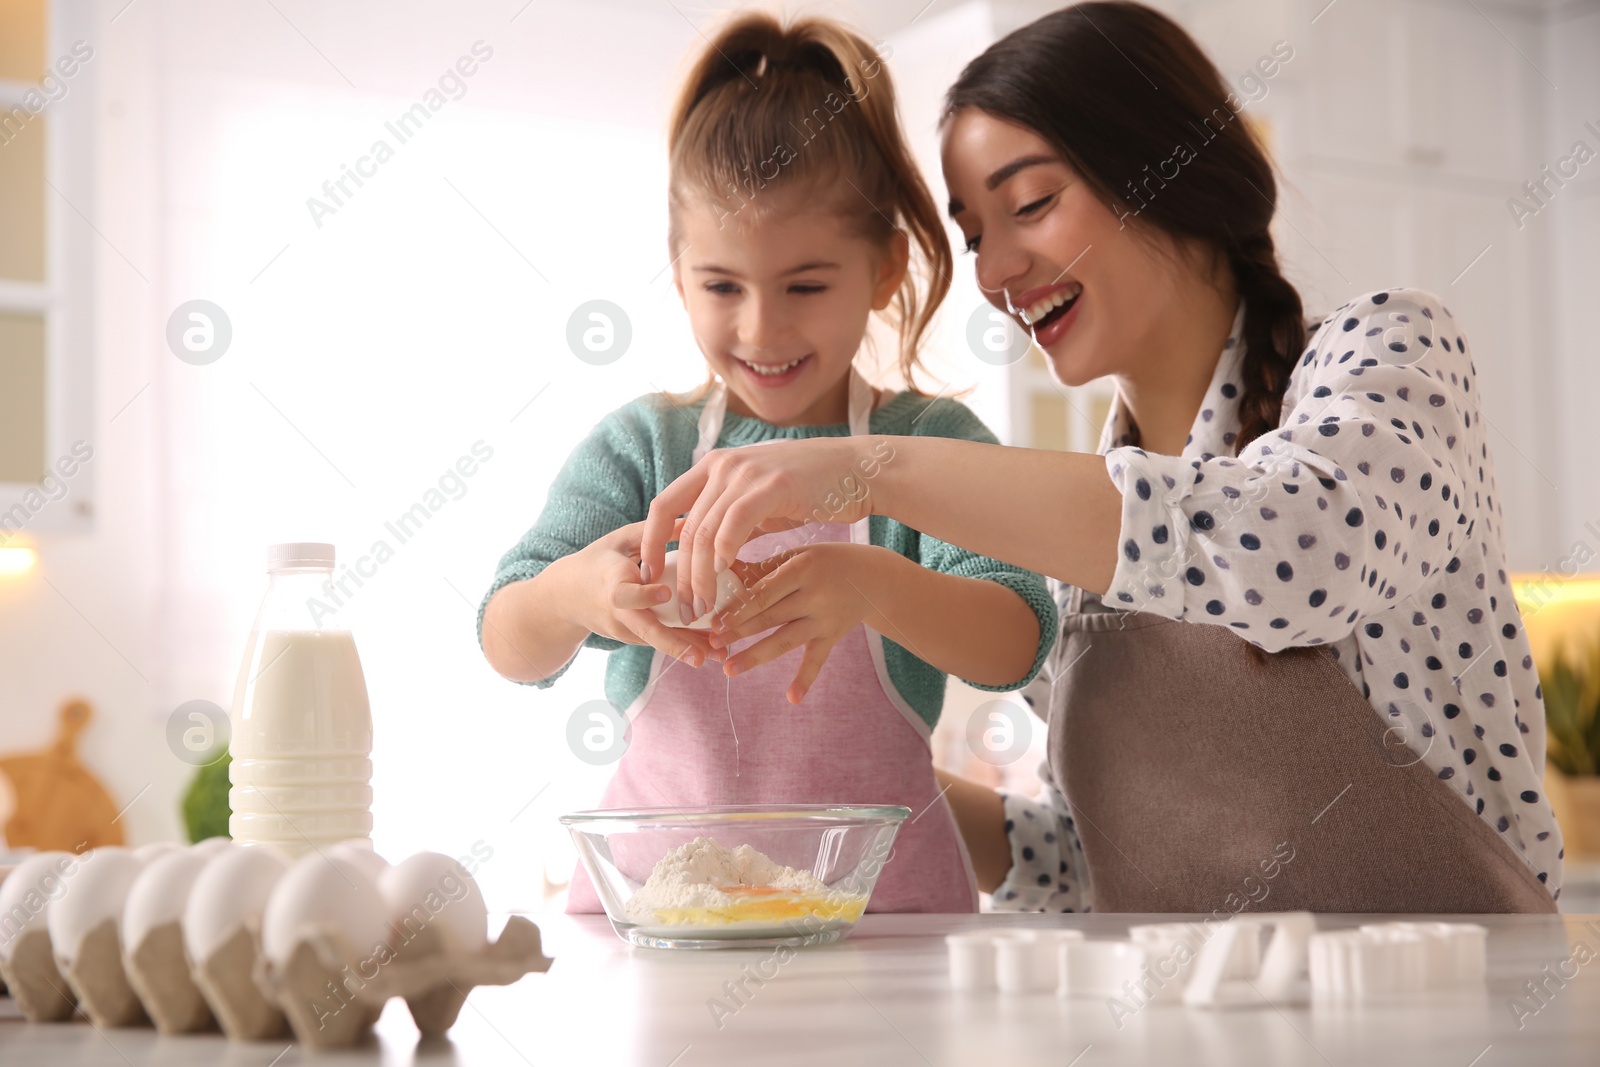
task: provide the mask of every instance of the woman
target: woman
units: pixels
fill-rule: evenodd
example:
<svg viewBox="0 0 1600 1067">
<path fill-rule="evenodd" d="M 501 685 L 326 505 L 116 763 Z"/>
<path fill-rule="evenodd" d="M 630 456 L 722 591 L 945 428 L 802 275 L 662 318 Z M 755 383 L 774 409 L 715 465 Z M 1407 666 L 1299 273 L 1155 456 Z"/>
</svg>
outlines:
<svg viewBox="0 0 1600 1067">
<path fill-rule="evenodd" d="M 1540 781 L 1545 748 L 1541 692 L 1506 573 L 1500 506 L 1465 335 L 1436 296 L 1405 288 L 1366 294 L 1311 325 L 1279 267 L 1270 231 L 1276 192 L 1271 166 L 1214 66 L 1170 19 L 1134 3 L 1080 3 L 1015 32 L 972 61 L 948 94 L 942 154 L 951 207 L 988 298 L 1030 330 L 1064 384 L 1112 375 L 1118 392 L 1097 456 L 950 441 L 895 439 L 896 457 L 835 520 L 882 513 L 929 535 L 1060 580 L 1063 624 L 1048 697 L 1050 769 L 1063 794 L 1051 808 L 952 783 L 981 879 L 1002 906 L 1117 911 L 1237 911 L 1249 905 L 1334 911 L 1553 912 L 1560 888 L 1561 841 Z M 656 498 L 643 537 L 644 565 L 658 574 L 674 518 L 684 514 L 679 595 L 710 597 L 715 574 L 753 532 L 807 519 L 872 445 L 872 437 L 784 443 L 711 455 Z M 734 638 L 763 628 L 770 607 L 761 588 L 728 619 Z"/>
</svg>

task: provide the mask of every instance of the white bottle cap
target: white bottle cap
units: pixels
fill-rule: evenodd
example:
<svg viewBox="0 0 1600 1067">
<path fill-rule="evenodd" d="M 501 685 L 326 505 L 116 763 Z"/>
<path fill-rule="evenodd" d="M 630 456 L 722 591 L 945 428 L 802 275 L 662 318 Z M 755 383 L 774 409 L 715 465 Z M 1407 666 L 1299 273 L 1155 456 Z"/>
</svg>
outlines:
<svg viewBox="0 0 1600 1067">
<path fill-rule="evenodd" d="M 267 566 L 269 571 L 300 568 L 332 568 L 335 562 L 335 546 L 328 543 L 305 542 L 271 544 L 267 551 Z"/>
</svg>

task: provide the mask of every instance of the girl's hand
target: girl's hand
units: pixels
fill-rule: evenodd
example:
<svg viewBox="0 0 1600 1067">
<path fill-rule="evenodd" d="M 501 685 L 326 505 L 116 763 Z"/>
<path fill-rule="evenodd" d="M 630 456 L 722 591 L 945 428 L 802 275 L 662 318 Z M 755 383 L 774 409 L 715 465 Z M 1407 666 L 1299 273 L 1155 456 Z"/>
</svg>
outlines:
<svg viewBox="0 0 1600 1067">
<path fill-rule="evenodd" d="M 786 694 L 790 704 L 800 704 L 838 640 L 862 623 L 881 623 L 875 602 L 882 600 L 877 591 L 903 557 L 882 547 L 842 543 L 823 543 L 786 551 L 754 564 L 735 560 L 731 567 L 748 588 L 735 605 L 713 620 L 712 646 L 724 650 L 735 641 L 777 627 L 772 634 L 724 661 L 724 673 L 731 676 L 772 660 L 799 646 L 806 648 L 801 664 Z"/>
<path fill-rule="evenodd" d="M 690 612 L 715 602 L 717 573 L 735 560 L 738 551 L 753 534 L 788 528 L 811 522 L 854 522 L 871 514 L 871 481 L 896 452 L 888 437 L 853 436 L 776 442 L 713 451 L 654 498 L 644 525 L 641 550 L 647 579 L 662 574 L 666 544 L 674 538 L 674 523 L 683 515 L 678 556 L 678 588 L 684 623 L 698 616 Z"/>
<path fill-rule="evenodd" d="M 644 523 L 625 525 L 551 566 L 564 564 L 570 568 L 569 579 L 576 594 L 571 602 L 579 605 L 572 621 L 594 633 L 630 644 L 651 646 L 696 668 L 708 660 L 722 660 L 726 652 L 713 646 L 704 632 L 665 626 L 650 609 L 670 599 L 671 591 L 667 585 L 643 583 L 640 570 L 640 540 Z"/>
</svg>

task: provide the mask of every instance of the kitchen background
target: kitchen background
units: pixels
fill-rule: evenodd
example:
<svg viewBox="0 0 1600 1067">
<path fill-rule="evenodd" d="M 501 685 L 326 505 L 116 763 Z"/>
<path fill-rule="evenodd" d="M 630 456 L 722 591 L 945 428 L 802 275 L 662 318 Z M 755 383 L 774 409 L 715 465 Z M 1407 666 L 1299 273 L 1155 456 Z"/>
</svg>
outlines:
<svg viewBox="0 0 1600 1067">
<path fill-rule="evenodd" d="M 569 720 L 602 692 L 603 656 L 590 652 L 550 691 L 513 686 L 494 675 L 477 650 L 473 614 L 499 557 L 531 523 L 565 454 L 601 415 L 643 391 L 693 385 L 703 368 L 672 287 L 665 241 L 663 120 L 685 55 L 728 5 L 645 0 L 312 3 L 307 0 L 0 0 L 0 754 L 49 748 L 64 697 L 82 695 L 95 716 L 77 741 L 80 758 L 105 784 L 131 843 L 182 836 L 180 800 L 195 772 L 168 739 L 187 701 L 228 705 L 271 541 L 331 540 L 354 573 L 338 606 L 360 645 L 375 719 L 375 844 L 383 853 L 495 851 L 477 874 L 493 907 L 540 907 L 571 871 L 572 853 L 553 816 L 595 802 L 610 768 L 582 761 L 567 744 Z M 1274 149 L 1283 174 L 1279 247 L 1312 312 L 1380 287 L 1411 284 L 1440 293 L 1474 340 L 1514 568 L 1529 574 L 1590 571 L 1600 547 L 1600 495 L 1593 411 L 1600 381 L 1590 317 L 1600 282 L 1600 0 L 1200 0 L 1160 4 L 1205 44 Z M 1061 389 L 1036 357 L 1005 346 L 962 258 L 929 363 L 1009 443 L 1092 450 L 1108 398 L 1105 388 Z M 935 127 L 941 94 L 968 58 L 1057 3 L 889 0 L 805 6 L 852 21 L 880 43 L 923 165 L 940 198 Z M 1025 785 L 1042 750 L 1042 729 L 1024 714 L 996 717 L 988 696 L 955 684 L 937 739 L 941 762 L 987 780 Z M 568 339 L 593 326 L 610 335 L 600 356 Z"/>
</svg>

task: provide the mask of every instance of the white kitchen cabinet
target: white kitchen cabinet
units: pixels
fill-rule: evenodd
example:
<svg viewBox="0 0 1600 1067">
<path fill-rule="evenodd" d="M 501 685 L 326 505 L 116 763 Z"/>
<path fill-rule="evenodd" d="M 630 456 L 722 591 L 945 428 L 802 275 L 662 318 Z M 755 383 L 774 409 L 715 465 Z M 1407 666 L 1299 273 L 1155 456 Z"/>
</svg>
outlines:
<svg viewBox="0 0 1600 1067">
<path fill-rule="evenodd" d="M 1537 124 L 1545 83 L 1532 58 L 1540 51 L 1537 24 L 1528 12 L 1465 0 L 1389 2 L 1382 0 L 1337 0 L 1317 14 L 1318 5 L 1294 5 L 1304 15 L 1291 40 L 1306 61 L 1291 72 L 1308 78 L 1311 102 L 1302 142 L 1310 155 L 1475 177 L 1507 180 L 1521 176 L 1530 127 Z"/>
<path fill-rule="evenodd" d="M 1475 359 L 1501 491 L 1510 560 L 1520 570 L 1549 564 L 1565 542 L 1560 508 L 1561 451 L 1553 386 L 1559 357 L 1552 351 L 1549 233 L 1514 225 L 1505 200 L 1549 161 L 1545 128 L 1552 95 L 1542 27 L 1547 13 L 1530 5 L 1453 0 L 1346 0 L 1307 4 L 1257 3 L 1261 24 L 1286 23 L 1295 54 L 1262 104 L 1271 113 L 1281 177 L 1277 239 L 1287 273 L 1300 288 L 1309 313 L 1324 313 L 1362 292 L 1393 286 L 1416 286 L 1437 293 L 1465 327 Z M 1215 25 L 1219 8 L 1237 20 L 1237 4 L 1201 4 L 1198 25 Z"/>
</svg>

